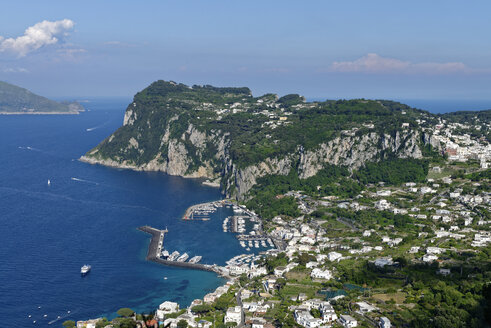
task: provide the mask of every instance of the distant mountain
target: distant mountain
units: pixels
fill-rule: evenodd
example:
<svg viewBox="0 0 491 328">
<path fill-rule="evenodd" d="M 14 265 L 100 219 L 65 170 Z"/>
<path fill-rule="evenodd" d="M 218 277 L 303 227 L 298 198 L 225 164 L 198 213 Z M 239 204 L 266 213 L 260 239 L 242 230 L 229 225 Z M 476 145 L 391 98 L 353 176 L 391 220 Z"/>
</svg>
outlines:
<svg viewBox="0 0 491 328">
<path fill-rule="evenodd" d="M 35 94 L 26 89 L 4 82 L 0 81 L 0 114 L 77 114 L 85 109 L 78 103 L 76 102 L 57 102 Z"/>
</svg>

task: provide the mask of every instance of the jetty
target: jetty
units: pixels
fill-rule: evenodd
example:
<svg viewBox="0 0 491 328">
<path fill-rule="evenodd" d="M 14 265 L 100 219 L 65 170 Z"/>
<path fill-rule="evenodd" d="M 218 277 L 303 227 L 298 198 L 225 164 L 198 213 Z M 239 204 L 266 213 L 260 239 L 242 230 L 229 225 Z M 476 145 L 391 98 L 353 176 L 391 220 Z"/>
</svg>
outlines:
<svg viewBox="0 0 491 328">
<path fill-rule="evenodd" d="M 209 221 L 209 214 L 214 213 L 220 207 L 232 204 L 226 200 L 218 200 L 220 201 L 215 201 L 197 204 L 191 206 L 187 209 L 182 217 L 182 220 L 189 221 L 195 220 L 196 221 Z"/>
<path fill-rule="evenodd" d="M 161 258 L 165 234 L 168 233 L 168 229 L 161 230 L 148 226 L 142 226 L 137 229 L 141 231 L 151 235 L 151 240 L 148 251 L 147 255 L 146 260 L 164 265 L 170 266 L 187 268 L 214 272 L 220 275 L 227 275 L 220 266 L 186 262 L 174 261 L 168 260 Z"/>
</svg>

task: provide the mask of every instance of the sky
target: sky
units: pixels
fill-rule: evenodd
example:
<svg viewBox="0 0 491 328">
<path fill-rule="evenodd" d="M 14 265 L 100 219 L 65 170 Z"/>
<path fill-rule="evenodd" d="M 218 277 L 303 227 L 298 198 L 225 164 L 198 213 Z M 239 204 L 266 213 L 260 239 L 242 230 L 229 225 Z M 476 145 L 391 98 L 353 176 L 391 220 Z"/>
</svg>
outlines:
<svg viewBox="0 0 491 328">
<path fill-rule="evenodd" d="M 1 0 L 0 23 L 0 80 L 16 84 L 47 97 L 131 97 L 157 79 L 170 80 L 187 84 L 211 84 L 217 86 L 248 86 L 256 96 L 271 92 L 279 94 L 298 93 L 314 99 L 365 98 L 403 99 L 491 100 L 491 38 L 490 1 L 381 1 L 375 0 L 269 1 L 185 1 L 148 0 L 144 1 L 65 1 L 11 1 Z"/>
</svg>

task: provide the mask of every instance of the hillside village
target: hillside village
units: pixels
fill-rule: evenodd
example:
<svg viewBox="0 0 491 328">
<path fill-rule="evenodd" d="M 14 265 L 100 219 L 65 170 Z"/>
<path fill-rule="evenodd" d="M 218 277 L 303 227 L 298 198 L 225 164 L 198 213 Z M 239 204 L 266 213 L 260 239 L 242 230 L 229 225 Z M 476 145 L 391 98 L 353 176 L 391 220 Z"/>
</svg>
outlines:
<svg viewBox="0 0 491 328">
<path fill-rule="evenodd" d="M 133 315 L 131 321 L 135 326 L 183 328 L 238 327 L 264 328 L 268 327 L 399 327 L 404 326 L 479 327 L 486 312 L 477 305 L 483 304 L 484 293 L 490 293 L 491 235 L 491 174 L 487 164 L 491 161 L 491 145 L 485 137 L 458 132 L 468 130 L 471 126 L 439 120 L 434 126 L 420 120 L 421 127 L 432 131 L 434 143 L 438 142 L 444 159 L 431 164 L 424 182 L 408 182 L 398 185 L 380 183 L 370 184 L 355 197 L 323 196 L 308 194 L 301 190 L 291 190 L 275 197 L 294 199 L 301 215 L 296 217 L 278 215 L 270 219 L 262 218 L 260 227 L 277 247 L 257 254 L 245 254 L 229 261 L 223 272 L 229 279 L 227 283 L 184 308 L 168 300 L 162 303 L 152 316 Z M 111 322 L 101 319 L 77 322 L 77 327 L 121 327 L 122 318 L 116 318 Z M 286 112 L 276 120 L 265 122 L 271 126 L 288 122 Z M 260 220 L 257 214 L 241 205 L 241 209 L 256 220 Z M 489 122 L 484 122 L 474 130 L 489 129 Z M 240 104 L 233 104 L 229 110 L 240 110 Z M 274 102 L 263 101 L 266 106 L 275 106 Z"/>
</svg>

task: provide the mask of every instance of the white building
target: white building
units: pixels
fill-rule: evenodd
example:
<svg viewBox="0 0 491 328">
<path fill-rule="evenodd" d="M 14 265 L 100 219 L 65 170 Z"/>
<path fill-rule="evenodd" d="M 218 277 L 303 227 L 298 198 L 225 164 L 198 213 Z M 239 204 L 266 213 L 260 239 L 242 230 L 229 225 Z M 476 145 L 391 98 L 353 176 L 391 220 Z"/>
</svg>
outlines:
<svg viewBox="0 0 491 328">
<path fill-rule="evenodd" d="M 375 203 L 375 208 L 379 209 L 380 210 L 386 210 L 390 208 L 390 204 L 387 200 L 383 199 L 381 199 Z"/>
<path fill-rule="evenodd" d="M 236 307 L 232 307 L 228 308 L 226 314 L 224 318 L 224 323 L 231 322 L 235 322 L 238 326 L 241 322 L 242 316 L 242 311 L 240 306 L 234 306 Z"/>
<path fill-rule="evenodd" d="M 422 261 L 428 263 L 432 262 L 437 260 L 439 258 L 435 255 L 431 254 L 426 254 L 422 257 Z"/>
<path fill-rule="evenodd" d="M 98 318 L 96 319 L 92 319 L 84 321 L 77 321 L 76 326 L 78 328 L 96 328 L 97 321 L 98 322 L 102 320 L 102 318 Z"/>
<path fill-rule="evenodd" d="M 326 279 L 328 280 L 332 278 L 332 273 L 327 269 L 323 270 L 319 268 L 314 268 L 311 273 L 311 277 L 313 278 L 322 279 Z"/>
<path fill-rule="evenodd" d="M 338 319 L 338 318 L 333 307 L 332 306 L 329 302 L 323 302 L 320 307 L 320 311 L 322 316 L 322 319 L 324 323 L 331 323 Z"/>
<path fill-rule="evenodd" d="M 329 261 L 334 261 L 338 260 L 342 258 L 342 254 L 341 254 L 337 252 L 330 252 L 329 254 L 328 252 L 328 257 Z"/>
<path fill-rule="evenodd" d="M 354 327 L 357 327 L 358 324 L 356 319 L 349 315 L 340 315 L 339 321 L 342 326 L 348 328 Z"/>
<path fill-rule="evenodd" d="M 294 314 L 295 320 L 298 324 L 304 327 L 309 328 L 314 328 L 318 327 L 322 324 L 322 320 L 318 318 L 314 318 L 308 311 L 302 310 L 296 310 Z"/>
<path fill-rule="evenodd" d="M 179 311 L 179 304 L 174 302 L 166 301 L 159 305 L 159 307 L 156 312 L 156 315 L 159 320 L 162 321 L 164 320 L 166 314 L 169 314 L 174 313 Z"/>
<path fill-rule="evenodd" d="M 387 265 L 393 265 L 393 261 L 391 257 L 382 257 L 384 258 L 379 258 L 374 261 L 374 265 L 380 268 L 382 268 L 386 266 Z"/>
<path fill-rule="evenodd" d="M 381 317 L 379 323 L 379 327 L 382 328 L 391 328 L 391 324 L 390 320 L 386 317 Z"/>
<path fill-rule="evenodd" d="M 363 301 L 361 302 L 354 303 L 358 305 L 360 309 L 359 311 L 362 313 L 368 313 L 377 310 L 377 308 L 371 305 L 366 302 Z"/>
</svg>

